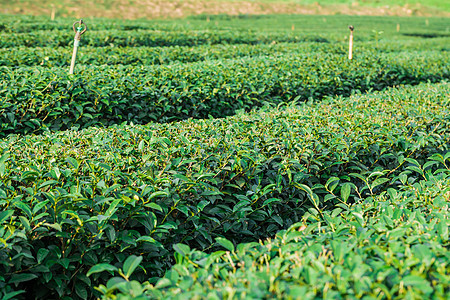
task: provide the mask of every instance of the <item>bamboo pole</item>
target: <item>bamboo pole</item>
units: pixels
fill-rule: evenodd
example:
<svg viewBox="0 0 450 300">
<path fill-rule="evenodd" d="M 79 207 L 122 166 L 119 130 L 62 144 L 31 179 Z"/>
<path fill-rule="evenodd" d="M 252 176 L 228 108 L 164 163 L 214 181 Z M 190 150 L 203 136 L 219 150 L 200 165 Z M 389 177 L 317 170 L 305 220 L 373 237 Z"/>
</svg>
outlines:
<svg viewBox="0 0 450 300">
<path fill-rule="evenodd" d="M 353 32 L 354 28 L 351 24 L 349 27 L 350 31 L 349 44 L 349 60 L 352 60 L 353 56 Z"/>
<path fill-rule="evenodd" d="M 70 67 L 69 74 L 73 74 L 74 72 L 75 63 L 78 49 L 80 42 L 82 33 L 83 34 L 87 29 L 87 25 L 82 21 L 84 20 L 76 21 L 73 25 L 73 29 L 75 33 L 74 42 L 74 46 L 71 63 Z M 79 25 L 76 29 L 75 26 L 78 22 Z M 83 23 L 84 25 L 84 30 L 83 27 Z"/>
<path fill-rule="evenodd" d="M 74 47 L 71 62 L 69 73 L 70 74 L 74 74 L 74 70 L 75 64 L 78 48 L 80 41 L 80 40 L 75 39 L 74 42 Z"/>
<path fill-rule="evenodd" d="M 51 17 L 51 21 L 54 21 L 55 19 L 55 15 L 56 13 L 54 4 L 50 5 L 52 6 Z"/>
</svg>

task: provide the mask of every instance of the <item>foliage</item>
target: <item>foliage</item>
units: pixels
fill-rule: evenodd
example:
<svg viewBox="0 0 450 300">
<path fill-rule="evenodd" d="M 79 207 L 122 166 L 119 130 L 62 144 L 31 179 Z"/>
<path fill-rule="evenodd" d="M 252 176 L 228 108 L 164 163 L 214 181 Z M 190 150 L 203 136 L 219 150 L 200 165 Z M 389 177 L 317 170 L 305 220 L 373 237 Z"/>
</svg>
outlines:
<svg viewBox="0 0 450 300">
<path fill-rule="evenodd" d="M 0 137 L 12 133 L 38 133 L 44 130 L 65 130 L 75 126 L 84 128 L 95 125 L 111 125 L 126 121 L 141 125 L 152 121 L 165 122 L 190 118 L 222 117 L 234 114 L 239 109 L 249 110 L 269 102 L 275 104 L 292 101 L 303 101 L 310 98 L 318 100 L 326 96 L 341 95 L 347 96 L 357 91 L 380 90 L 390 86 L 405 84 L 416 84 L 427 81 L 434 82 L 450 78 L 449 67 L 449 54 L 445 52 L 422 51 L 415 53 L 368 55 L 362 53 L 350 63 L 345 56 L 322 53 L 303 54 L 295 57 L 287 55 L 212 61 L 189 64 L 177 64 L 165 66 L 105 67 L 100 69 L 88 67 L 78 69 L 79 75 L 66 75 L 67 70 L 59 68 L 0 68 Z"/>
<path fill-rule="evenodd" d="M 232 59 L 243 57 L 274 56 L 285 55 L 296 56 L 314 52 L 327 53 L 346 55 L 349 46 L 345 43 L 277 43 L 271 44 L 249 45 L 245 44 L 237 45 L 205 45 L 193 47 L 180 46 L 166 47 L 82 47 L 77 56 L 77 65 L 92 65 L 96 66 L 109 65 L 125 65 L 129 66 L 152 65 L 160 65 L 176 63 L 186 63 L 215 60 Z M 33 66 L 56 67 L 63 67 L 68 65 L 72 50 L 68 47 L 48 47 L 38 48 L 21 47 L 17 48 L 0 48 L 0 65 L 12 67 Z M 381 53 L 404 52 L 411 51 L 411 56 L 424 49 L 433 49 L 433 51 L 450 51 L 449 40 L 444 38 L 410 41 L 391 41 L 377 44 L 373 42 L 358 42 L 357 52 L 375 56 Z"/>
<path fill-rule="evenodd" d="M 381 18 L 337 16 L 200 16 L 187 19 L 148 21 L 86 20 L 91 29 L 83 37 L 75 75 L 67 76 L 66 59 L 70 59 L 73 20 L 2 16 L 0 24 L 0 145 L 0 299 L 91 299 L 97 297 L 127 298 L 220 297 L 289 298 L 290 293 L 326 298 L 394 297 L 442 298 L 448 291 L 448 211 L 449 149 L 450 145 L 448 19 L 436 18 Z M 355 60 L 347 61 L 348 24 L 355 25 Z M 254 243 L 275 236 L 274 242 Z M 385 33 L 372 37 L 372 31 Z M 195 276 L 188 279 L 186 269 Z"/>
<path fill-rule="evenodd" d="M 448 168 L 449 124 L 448 99 L 449 85 L 445 83 L 390 90 L 370 95 L 331 99 L 320 103 L 276 108 L 271 107 L 249 114 L 242 113 L 226 119 L 194 120 L 171 124 L 125 125 L 103 129 L 94 127 L 80 131 L 69 131 L 32 136 L 12 135 L 1 142 L 0 177 L 1 239 L 0 291 L 4 294 L 23 291 L 22 297 L 87 297 L 93 293 L 92 287 L 105 283 L 111 273 L 120 269 L 125 279 L 143 281 L 152 276 L 155 282 L 172 263 L 172 248 L 179 252 L 186 248 L 175 246 L 180 243 L 188 244 L 190 248 L 217 250 L 216 242 L 232 251 L 236 242 L 257 241 L 302 220 L 302 216 L 308 212 L 317 218 L 322 218 L 326 210 L 340 204 L 346 207 L 362 198 L 373 197 L 389 188 L 397 189 L 406 179 L 420 177 L 429 168 L 437 169 L 429 163 L 423 165 L 425 158 L 432 155 L 436 163 L 443 161 Z M 126 260 L 134 254 L 133 262 L 142 259 L 130 278 L 131 263 Z"/>
<path fill-rule="evenodd" d="M 83 45 L 94 47 L 116 46 L 117 47 L 130 47 L 147 46 L 151 47 L 172 46 L 189 46 L 223 44 L 256 44 L 278 42 L 329 42 L 326 38 L 314 35 L 298 34 L 288 32 L 280 33 L 271 33 L 252 31 L 237 32 L 230 30 L 221 30 L 213 31 L 207 30 L 185 31 L 166 31 L 142 30 L 125 31 L 115 30 L 104 30 L 102 31 L 96 31 L 95 34 L 86 34 L 82 36 Z M 13 34 L 7 33 L 0 33 L 0 48 L 25 46 L 28 47 L 67 47 L 73 44 L 74 32 L 66 30 L 62 32 L 58 31 L 39 31 Z"/>
<path fill-rule="evenodd" d="M 228 299 L 232 298 L 265 299 L 271 298 L 286 299 L 361 299 L 395 298 L 424 299 L 445 299 L 450 292 L 449 239 L 450 171 L 448 167 L 450 152 L 446 152 L 446 167 L 435 172 L 427 171 L 423 177 L 414 172 L 404 172 L 405 180 L 396 190 L 389 189 L 377 196 L 358 200 L 353 206 L 341 205 L 333 210 L 323 212 L 321 216 L 306 214 L 301 222 L 277 233 L 275 238 L 258 243 L 239 244 L 236 249 L 219 250 L 210 254 L 191 249 L 183 244 L 174 245 L 176 264 L 154 285 L 148 283 L 128 282 L 124 279 L 111 278 L 106 285 L 100 285 L 97 289 L 103 293 L 102 299 L 156 299 L 206 299 Z M 429 170 L 425 165 L 438 164 L 443 168 L 443 156 L 437 155 L 420 168 Z"/>
<path fill-rule="evenodd" d="M 426 32 L 438 33 L 443 35 L 447 34 L 448 18 L 444 17 L 418 17 L 368 16 L 331 15 L 325 16 L 303 15 L 294 14 L 284 15 L 223 15 L 202 15 L 192 16 L 184 19 L 146 20 L 129 20 L 98 18 L 91 18 L 85 19 L 89 26 L 91 35 L 98 31 L 105 31 L 109 30 L 118 31 L 150 30 L 155 31 L 184 31 L 207 30 L 214 31 L 227 30 L 242 31 L 287 32 L 314 34 L 325 34 L 329 37 L 335 36 L 340 38 L 344 35 L 348 36 L 348 24 L 354 24 L 356 37 L 361 36 L 366 37 L 372 34 L 372 30 L 384 31 L 384 37 L 393 40 L 399 39 L 403 33 Z M 28 33 L 36 31 L 51 31 L 72 32 L 71 25 L 77 19 L 59 17 L 52 21 L 46 16 L 4 15 L 0 14 L 2 27 L 4 32 L 23 33 Z M 401 29 L 397 32 L 397 23 Z M 294 30 L 291 29 L 294 24 Z"/>
<path fill-rule="evenodd" d="M 173 46 L 184 46 L 242 44 L 266 44 L 278 42 L 345 42 L 348 38 L 348 24 L 353 24 L 355 28 L 355 41 L 374 41 L 373 31 L 384 32 L 381 41 L 395 41 L 409 39 L 417 37 L 430 39 L 439 38 L 450 38 L 448 30 L 448 18 L 420 18 L 416 17 L 404 18 L 393 17 L 325 16 L 321 17 L 304 15 L 271 15 L 267 16 L 198 16 L 180 20 L 136 20 L 132 21 L 104 19 L 98 18 L 85 20 L 89 26 L 89 30 L 82 38 L 81 46 L 102 47 L 125 47 L 146 46 L 150 47 Z M 59 18 L 54 21 L 49 21 L 46 17 L 0 15 L 0 48 L 25 47 L 71 47 L 74 35 L 71 26 L 75 20 L 71 18 Z M 397 31 L 397 25 L 401 26 L 401 30 Z M 423 40 L 417 38 L 412 40 Z"/>
</svg>

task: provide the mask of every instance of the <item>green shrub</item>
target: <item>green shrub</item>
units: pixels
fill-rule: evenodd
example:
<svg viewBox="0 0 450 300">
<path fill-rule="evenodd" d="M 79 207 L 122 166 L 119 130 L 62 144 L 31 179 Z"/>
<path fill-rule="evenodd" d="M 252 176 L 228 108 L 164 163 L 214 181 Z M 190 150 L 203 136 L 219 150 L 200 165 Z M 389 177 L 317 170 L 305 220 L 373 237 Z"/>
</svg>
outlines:
<svg viewBox="0 0 450 300">
<path fill-rule="evenodd" d="M 327 38 L 311 34 L 297 34 L 290 32 L 272 32 L 221 30 L 195 30 L 173 31 L 145 30 L 121 31 L 123 30 L 101 30 L 91 34 L 86 34 L 82 36 L 82 44 L 93 47 L 104 47 L 108 46 L 123 47 L 132 47 L 145 46 L 152 47 L 175 46 L 190 46 L 224 44 L 265 44 L 275 42 L 320 42 L 324 43 L 329 42 Z M 0 48 L 8 48 L 24 46 L 27 47 L 67 47 L 73 44 L 74 32 L 70 30 L 64 31 L 38 31 L 12 34 L 0 32 Z"/>
<path fill-rule="evenodd" d="M 426 175 L 428 168 L 437 168 L 423 161 L 433 153 L 436 163 L 449 147 L 449 122 L 448 83 L 396 89 L 369 95 L 332 99 L 319 103 L 267 109 L 224 119 L 206 120 L 188 120 L 181 123 L 114 126 L 108 129 L 94 127 L 80 131 L 69 131 L 32 136 L 13 135 L 0 141 L 0 206 L 1 210 L 0 223 L 0 290 L 3 294 L 23 291 L 22 297 L 87 297 L 93 294 L 93 287 L 105 283 L 109 276 L 105 271 L 86 276 L 91 267 L 102 263 L 99 268 L 130 270 L 131 262 L 124 264 L 131 255 L 142 256 L 142 261 L 130 279 L 144 281 L 150 277 L 159 278 L 172 264 L 173 246 L 182 243 L 201 250 L 215 250 L 217 239 L 225 244 L 256 241 L 273 235 L 299 221 L 307 213 L 319 218 L 336 205 L 346 207 L 355 202 L 381 194 L 389 188 L 398 189 L 408 180 Z"/>
<path fill-rule="evenodd" d="M 77 66 L 84 65 L 100 66 L 105 65 L 125 65 L 130 66 L 171 64 L 176 63 L 185 63 L 223 59 L 230 59 L 243 57 L 291 55 L 289 56 L 297 56 L 316 52 L 338 54 L 346 56 L 349 46 L 345 43 L 308 43 L 285 43 L 250 45 L 245 44 L 223 45 L 203 45 L 194 47 L 184 46 L 158 47 L 96 47 L 84 46 L 79 50 L 77 58 Z M 32 66 L 57 67 L 68 66 L 72 51 L 71 47 L 50 47 L 36 48 L 20 47 L 18 48 L 0 48 L 0 65 L 13 67 Z M 417 51 L 423 51 L 430 48 L 434 51 L 450 51 L 448 39 L 428 39 L 430 40 L 396 41 L 386 41 L 377 45 L 373 42 L 358 42 L 357 53 L 363 53 L 375 56 L 385 53 L 412 51 L 411 56 L 417 55 Z"/>
<path fill-rule="evenodd" d="M 250 110 L 268 103 L 277 104 L 294 100 L 303 101 L 311 98 L 317 100 L 326 96 L 341 95 L 346 96 L 359 91 L 380 90 L 390 86 L 405 84 L 413 85 L 422 82 L 436 82 L 450 77 L 448 52 L 429 52 L 384 54 L 376 56 L 369 52 L 350 62 L 342 55 L 316 53 L 299 55 L 295 57 L 281 55 L 277 57 L 259 57 L 151 67 L 144 66 L 126 67 L 80 68 L 77 75 L 69 76 L 66 69 L 56 68 L 22 68 L 16 69 L 0 68 L 0 137 L 12 133 L 37 133 L 47 130 L 65 130 L 73 127 L 106 126 L 126 121 L 144 125 L 150 121 L 167 122 L 189 118 L 225 117 L 233 114 L 240 109 Z"/>
<path fill-rule="evenodd" d="M 397 190 L 389 189 L 378 196 L 362 199 L 350 207 L 341 205 L 333 210 L 323 212 L 321 217 L 305 214 L 303 221 L 277 233 L 275 237 L 264 242 L 240 244 L 235 248 L 231 242 L 217 238 L 215 242 L 227 251 L 220 250 L 210 254 L 191 249 L 185 244 L 174 244 L 176 263 L 154 286 L 148 282 L 141 284 L 123 276 L 111 278 L 106 285 L 100 285 L 97 289 L 103 293 L 102 299 L 227 299 L 231 298 L 244 299 L 362 299 L 385 299 L 398 298 L 421 299 L 445 299 L 450 292 L 449 210 L 450 200 L 450 151 L 445 159 L 446 167 L 433 174 L 426 171 L 426 180 L 419 178 L 415 172 L 405 172 L 405 182 Z M 442 155 L 431 157 L 427 164 L 437 164 L 444 167 Z"/>
</svg>

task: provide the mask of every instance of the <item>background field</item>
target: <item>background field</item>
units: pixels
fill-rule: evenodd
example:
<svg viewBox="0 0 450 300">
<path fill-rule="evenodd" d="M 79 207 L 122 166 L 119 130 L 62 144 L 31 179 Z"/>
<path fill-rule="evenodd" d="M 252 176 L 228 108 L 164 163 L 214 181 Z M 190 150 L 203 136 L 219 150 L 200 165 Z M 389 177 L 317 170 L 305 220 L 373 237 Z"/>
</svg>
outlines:
<svg viewBox="0 0 450 300">
<path fill-rule="evenodd" d="M 348 0 L 335 1 L 291 0 L 278 1 L 268 0 L 251 1 L 229 0 L 218 0 L 214 1 L 200 0 L 189 0 L 185 1 L 175 0 L 164 1 L 148 0 L 105 0 L 101 1 L 71 0 L 44 0 L 39 2 L 27 0 L 0 0 L 0 13 L 15 13 L 39 15 L 44 14 L 50 16 L 52 11 L 52 4 L 57 16 L 84 17 L 102 17 L 134 19 L 139 18 L 177 18 L 190 15 L 207 14 L 229 14 L 233 15 L 244 14 L 317 14 L 386 15 L 409 16 L 450 16 L 450 4 L 446 1 L 439 0 L 419 1 L 407 1 L 401 0 L 389 1 L 383 0 L 379 1 L 369 0 L 358 1 Z"/>
</svg>

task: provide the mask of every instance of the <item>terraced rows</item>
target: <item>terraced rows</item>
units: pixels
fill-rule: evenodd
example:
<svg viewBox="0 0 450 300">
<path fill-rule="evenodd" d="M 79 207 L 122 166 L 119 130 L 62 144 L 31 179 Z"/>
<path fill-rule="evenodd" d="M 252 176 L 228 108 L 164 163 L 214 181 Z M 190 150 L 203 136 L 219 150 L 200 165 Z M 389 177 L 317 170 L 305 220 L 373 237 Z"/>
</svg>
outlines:
<svg viewBox="0 0 450 300">
<path fill-rule="evenodd" d="M 347 45 L 338 29 L 322 34 L 291 28 L 292 16 L 247 18 L 218 17 L 207 23 L 201 18 L 156 22 L 99 20 L 81 48 L 75 75 L 68 75 L 64 56 L 70 56 L 71 32 L 65 32 L 63 20 L 48 24 L 32 17 L 23 17 L 20 22 L 4 17 L 0 45 L 0 299 L 60 298 L 83 299 L 98 297 L 105 299 L 202 298 L 326 298 L 444 298 L 450 291 L 448 236 L 449 218 L 450 100 L 448 39 L 442 19 L 431 19 L 429 31 L 423 29 L 423 19 L 408 19 L 410 33 L 436 35 L 432 38 L 406 37 L 389 28 L 384 39 L 378 33 L 362 32 L 353 62 L 347 60 Z M 360 29 L 382 24 L 390 26 L 399 20 L 370 18 Z M 331 17 L 331 27 L 346 21 L 362 21 L 352 17 Z M 262 27 L 251 31 L 246 27 L 251 20 Z M 323 17 L 308 17 L 318 27 Z M 47 37 L 54 37 L 53 44 L 44 43 Z"/>
</svg>

